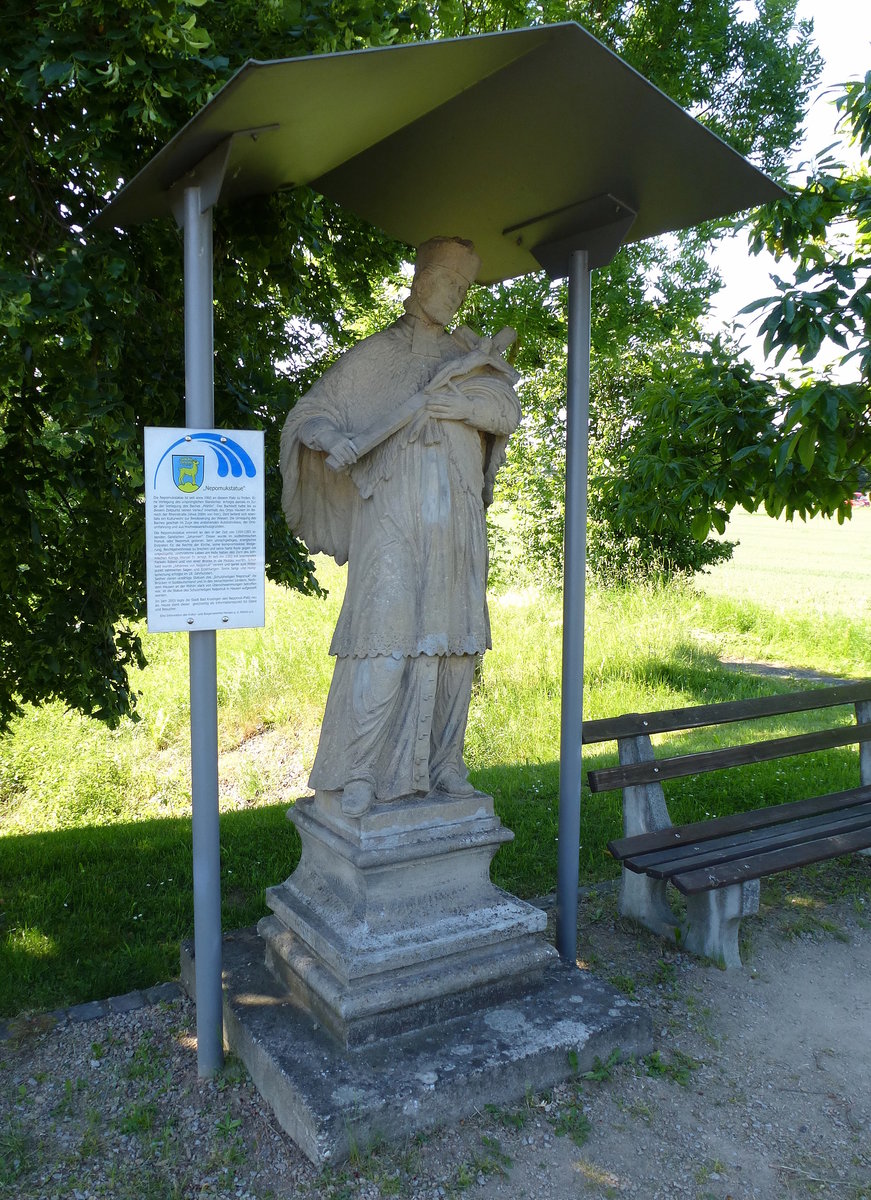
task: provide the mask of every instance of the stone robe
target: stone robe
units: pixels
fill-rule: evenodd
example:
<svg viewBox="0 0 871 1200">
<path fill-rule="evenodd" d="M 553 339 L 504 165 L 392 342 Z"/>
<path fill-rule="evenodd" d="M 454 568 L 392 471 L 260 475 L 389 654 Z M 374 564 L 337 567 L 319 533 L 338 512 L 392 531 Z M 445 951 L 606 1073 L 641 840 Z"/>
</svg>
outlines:
<svg viewBox="0 0 871 1200">
<path fill-rule="evenodd" d="M 313 552 L 324 552 L 349 565 L 346 595 L 331 646 L 337 662 L 310 784 L 316 789 L 339 790 L 353 779 L 368 779 L 380 801 L 429 790 L 446 765 L 462 771 L 462 745 L 476 656 L 491 645 L 486 599 L 487 551 L 485 513 L 507 438 L 521 417 L 509 366 L 485 351 L 470 359 L 479 342 L 467 330 L 451 336 L 407 315 L 386 330 L 365 340 L 340 359 L 291 411 L 282 434 L 283 503 L 288 522 Z M 389 418 L 453 361 L 461 373 L 446 386 L 463 391 L 474 415 L 465 421 L 414 418 L 341 473 L 332 471 L 318 446 L 325 431 L 337 429 L 353 437 Z"/>
</svg>

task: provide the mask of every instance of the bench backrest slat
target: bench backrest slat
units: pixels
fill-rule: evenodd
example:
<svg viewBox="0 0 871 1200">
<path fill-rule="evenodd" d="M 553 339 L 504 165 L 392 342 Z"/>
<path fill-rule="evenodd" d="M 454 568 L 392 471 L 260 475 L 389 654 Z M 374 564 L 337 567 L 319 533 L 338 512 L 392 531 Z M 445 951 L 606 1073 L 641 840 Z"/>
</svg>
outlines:
<svg viewBox="0 0 871 1200">
<path fill-rule="evenodd" d="M 807 711 L 871 700 L 871 679 L 855 683 L 765 697 L 642 714 L 634 714 L 588 721 L 583 724 L 582 739 L 584 744 L 592 744 L 645 734 L 663 733 Z"/>
<path fill-rule="evenodd" d="M 634 764 L 601 769 L 588 772 L 588 781 L 592 793 L 628 786 L 655 782 L 737 766 L 773 760 L 851 744 L 871 742 L 871 722 L 804 734 Z"/>
</svg>

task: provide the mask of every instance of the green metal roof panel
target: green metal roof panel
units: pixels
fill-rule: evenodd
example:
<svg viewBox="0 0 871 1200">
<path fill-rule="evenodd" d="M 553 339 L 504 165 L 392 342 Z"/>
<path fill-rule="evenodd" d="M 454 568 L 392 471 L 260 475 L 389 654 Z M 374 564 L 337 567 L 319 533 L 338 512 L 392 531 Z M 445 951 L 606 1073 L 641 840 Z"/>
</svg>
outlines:
<svg viewBox="0 0 871 1200">
<path fill-rule="evenodd" d="M 533 246 L 572 235 L 579 212 L 591 212 L 609 195 L 638 214 L 627 238 L 634 241 L 748 208 L 783 194 L 776 185 L 583 29 L 572 23 L 395 47 L 245 65 L 109 204 L 99 222 L 122 226 L 170 212 L 170 188 L 221 142 L 235 134 L 219 202 L 230 203 L 288 186 L 309 184 L 400 240 L 414 245 L 437 233 L 472 238 L 482 258 L 482 281 L 495 281 L 539 268 Z"/>
<path fill-rule="evenodd" d="M 249 60 L 111 201 L 98 220 L 123 227 L 169 213 L 168 190 L 228 136 L 247 130 L 263 131 L 256 141 L 235 151 L 231 157 L 244 161 L 244 170 L 229 169 L 220 202 L 234 202 L 245 197 L 307 183 L 418 118 L 538 44 L 545 34 L 544 30 L 518 31 L 509 35 L 494 35 L 269 61 Z"/>
</svg>

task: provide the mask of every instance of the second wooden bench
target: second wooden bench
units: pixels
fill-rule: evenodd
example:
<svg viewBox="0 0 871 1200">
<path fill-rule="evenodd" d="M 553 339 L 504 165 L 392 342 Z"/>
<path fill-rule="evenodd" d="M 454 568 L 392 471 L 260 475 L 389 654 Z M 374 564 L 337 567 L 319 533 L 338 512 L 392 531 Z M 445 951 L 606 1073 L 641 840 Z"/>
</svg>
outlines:
<svg viewBox="0 0 871 1200">
<path fill-rule="evenodd" d="M 758 910 L 760 877 L 871 847 L 871 681 L 795 693 L 590 721 L 583 726 L 584 744 L 617 741 L 620 766 L 588 771 L 589 788 L 595 793 L 622 787 L 624 836 L 609 843 L 608 849 L 623 865 L 619 911 L 695 953 L 729 966 L 739 966 L 738 931 L 740 918 Z M 678 826 L 671 823 L 662 788 L 666 780 L 859 743 L 859 786 L 848 790 Z M 855 724 L 683 755 L 656 758 L 650 736 L 848 705 L 855 709 Z M 679 923 L 665 895 L 669 881 L 686 896 L 686 919 Z"/>
</svg>

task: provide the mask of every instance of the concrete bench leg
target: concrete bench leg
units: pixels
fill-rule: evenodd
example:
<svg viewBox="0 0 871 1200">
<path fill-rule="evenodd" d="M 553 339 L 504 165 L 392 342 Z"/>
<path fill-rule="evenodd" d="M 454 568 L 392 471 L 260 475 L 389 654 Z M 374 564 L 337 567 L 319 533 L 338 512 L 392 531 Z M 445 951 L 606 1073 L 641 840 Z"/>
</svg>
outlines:
<svg viewBox="0 0 871 1200">
<path fill-rule="evenodd" d="M 663 880 L 654 880 L 647 876 L 623 868 L 618 905 L 619 913 L 636 921 L 652 931 L 673 941 L 677 924 L 677 919 L 668 902 L 666 894 L 667 883 Z"/>
<path fill-rule="evenodd" d="M 677 922 L 666 896 L 667 883 L 623 868 L 618 907 L 621 915 L 631 918 L 652 931 L 673 941 Z M 668 829 L 672 823 L 667 809 L 661 784 L 657 783 L 626 786 L 623 790 L 623 821 L 624 837 Z M 654 753 L 649 736 L 645 734 L 618 740 L 619 762 L 625 766 L 654 761 Z"/>
<path fill-rule="evenodd" d="M 726 968 L 742 966 L 738 943 L 738 934 L 740 918 L 758 912 L 760 887 L 758 879 L 686 897 L 686 920 L 680 928 L 679 943 L 693 954 L 711 959 Z"/>
</svg>

